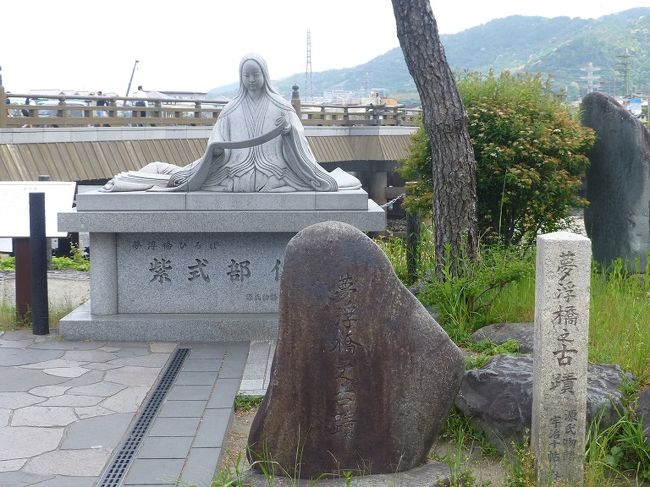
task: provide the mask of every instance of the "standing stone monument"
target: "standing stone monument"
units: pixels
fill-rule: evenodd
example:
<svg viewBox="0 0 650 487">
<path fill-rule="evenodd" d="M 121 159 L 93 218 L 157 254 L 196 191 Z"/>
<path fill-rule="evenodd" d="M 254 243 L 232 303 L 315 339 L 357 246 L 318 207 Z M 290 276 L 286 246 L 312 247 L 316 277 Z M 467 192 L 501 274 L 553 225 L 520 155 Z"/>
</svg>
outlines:
<svg viewBox="0 0 650 487">
<path fill-rule="evenodd" d="M 590 204 L 585 210 L 585 227 L 593 245 L 594 259 L 606 266 L 619 257 L 624 259 L 631 272 L 644 272 L 648 252 L 650 252 L 650 133 L 637 118 L 611 97 L 600 93 L 592 93 L 583 98 L 582 113 L 583 124 L 594 129 L 596 133 L 596 141 L 589 154 L 590 164 L 586 174 L 586 196 Z"/>
<path fill-rule="evenodd" d="M 356 178 L 339 169 L 327 173 L 317 162 L 310 149 L 301 123 L 289 102 L 283 99 L 271 85 L 266 64 L 259 55 L 245 55 L 240 64 L 240 88 L 236 97 L 223 109 L 213 129 L 203 157 L 185 166 L 153 161 L 139 171 L 120 172 L 98 192 L 79 194 L 76 211 L 58 214 L 60 230 L 90 233 L 91 281 L 91 301 L 60 320 L 60 332 L 67 338 L 76 339 L 222 341 L 273 338 L 277 335 L 278 288 L 284 262 L 284 248 L 292 236 L 310 224 L 337 219 L 367 232 L 385 229 L 384 211 L 368 197 Z"/>
<path fill-rule="evenodd" d="M 591 243 L 589 239 L 569 232 L 558 232 L 538 236 L 537 241 L 536 290 L 533 368 L 533 394 L 531 444 L 536 456 L 537 486 L 552 485 L 556 482 L 564 482 L 574 486 L 582 485 L 585 444 L 587 390 L 587 372 L 591 258 Z"/>
<path fill-rule="evenodd" d="M 249 440 L 251 462 L 260 461 L 278 475 L 311 479 L 326 473 L 335 474 L 350 470 L 355 475 L 394 473 L 411 469 L 423 463 L 458 391 L 464 370 L 462 353 L 414 296 L 400 282 L 383 252 L 365 235 L 350 225 L 338 222 L 327 222 L 311 226 L 298 233 L 287 246 L 280 288 L 280 320 L 278 341 L 271 373 L 271 384 L 252 425 Z M 436 485 L 435 475 L 428 471 L 428 485 Z M 405 485 L 422 485 L 411 479 Z M 262 464 L 252 464 L 259 469 Z"/>
</svg>

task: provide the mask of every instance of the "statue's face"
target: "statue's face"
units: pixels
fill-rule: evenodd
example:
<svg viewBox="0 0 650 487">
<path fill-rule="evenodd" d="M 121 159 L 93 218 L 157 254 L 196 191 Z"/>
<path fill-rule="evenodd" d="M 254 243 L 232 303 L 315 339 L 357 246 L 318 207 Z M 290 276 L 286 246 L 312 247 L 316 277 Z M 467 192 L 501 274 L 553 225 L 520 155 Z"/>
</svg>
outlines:
<svg viewBox="0 0 650 487">
<path fill-rule="evenodd" d="M 252 93 L 257 93 L 264 87 L 264 76 L 258 63 L 252 60 L 249 60 L 244 63 L 242 70 L 242 74 L 243 82 L 247 90 Z"/>
</svg>

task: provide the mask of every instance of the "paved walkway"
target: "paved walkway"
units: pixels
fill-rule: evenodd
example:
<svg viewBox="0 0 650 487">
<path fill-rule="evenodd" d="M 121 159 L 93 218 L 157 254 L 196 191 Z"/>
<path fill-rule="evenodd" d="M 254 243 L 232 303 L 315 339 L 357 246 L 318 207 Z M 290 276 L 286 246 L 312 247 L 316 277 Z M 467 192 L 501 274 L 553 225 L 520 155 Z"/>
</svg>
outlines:
<svg viewBox="0 0 650 487">
<path fill-rule="evenodd" d="M 175 349 L 180 346 L 191 350 L 151 424 L 125 476 L 124 486 L 174 485 L 179 477 L 182 485 L 209 486 L 231 418 L 233 400 L 236 393 L 262 394 L 268 385 L 274 342 L 255 342 L 249 343 L 210 344 L 75 342 L 64 341 L 54 334 L 46 337 L 36 337 L 27 330 L 0 334 L 0 487 L 89 487 L 95 485 L 122 443 Z"/>
</svg>

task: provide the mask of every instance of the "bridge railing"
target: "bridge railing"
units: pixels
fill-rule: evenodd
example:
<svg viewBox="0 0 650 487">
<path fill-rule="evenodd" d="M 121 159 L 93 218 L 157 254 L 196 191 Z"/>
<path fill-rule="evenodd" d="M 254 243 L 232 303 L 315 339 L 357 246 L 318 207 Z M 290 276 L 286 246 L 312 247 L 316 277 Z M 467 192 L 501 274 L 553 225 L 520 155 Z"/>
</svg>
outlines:
<svg viewBox="0 0 650 487">
<path fill-rule="evenodd" d="M 117 97 L 111 96 L 96 96 L 7 93 L 3 95 L 0 85 L 0 99 L 5 101 L 4 109 L 0 109 L 0 128 L 36 127 L 121 126 L 163 126 L 176 125 L 209 126 L 214 124 L 225 104 L 214 100 L 203 100 Z M 415 126 L 421 110 L 406 108 L 401 106 L 320 104 L 309 102 L 302 102 L 294 95 L 292 103 L 305 126 L 378 126 L 382 125 L 395 126 Z M 147 106 L 137 106 L 135 102 L 144 102 Z"/>
</svg>

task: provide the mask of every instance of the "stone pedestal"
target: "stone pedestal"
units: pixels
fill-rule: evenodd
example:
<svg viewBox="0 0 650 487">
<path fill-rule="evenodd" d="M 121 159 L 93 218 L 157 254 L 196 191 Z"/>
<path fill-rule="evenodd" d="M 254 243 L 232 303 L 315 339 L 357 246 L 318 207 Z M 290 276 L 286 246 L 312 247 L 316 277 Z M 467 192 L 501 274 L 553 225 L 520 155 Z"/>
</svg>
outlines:
<svg viewBox="0 0 650 487">
<path fill-rule="evenodd" d="M 536 289 L 533 370 L 533 390 L 531 444 L 536 458 L 537 486 L 554 485 L 559 482 L 574 486 L 583 485 L 587 394 L 587 373 L 591 256 L 591 243 L 589 239 L 576 234 L 565 232 L 557 232 L 538 236 L 537 243 Z"/>
<path fill-rule="evenodd" d="M 69 339 L 180 340 L 245 340 L 276 337 L 280 276 L 282 272 L 284 249 L 294 234 L 311 224 L 331 220 L 348 223 L 365 232 L 384 230 L 386 214 L 361 190 L 331 193 L 313 192 L 279 193 L 86 193 L 78 195 L 77 210 L 59 214 L 59 230 L 74 232 L 90 232 L 91 300 L 61 320 L 60 333 Z"/>
</svg>

